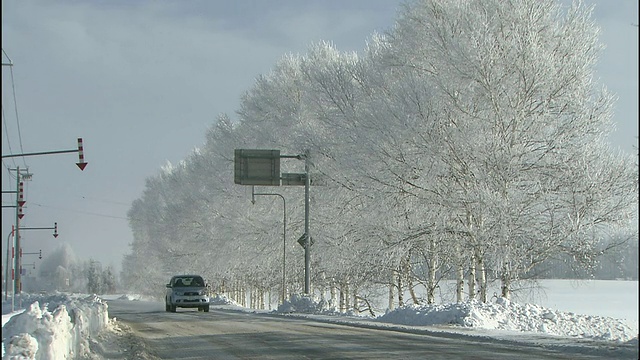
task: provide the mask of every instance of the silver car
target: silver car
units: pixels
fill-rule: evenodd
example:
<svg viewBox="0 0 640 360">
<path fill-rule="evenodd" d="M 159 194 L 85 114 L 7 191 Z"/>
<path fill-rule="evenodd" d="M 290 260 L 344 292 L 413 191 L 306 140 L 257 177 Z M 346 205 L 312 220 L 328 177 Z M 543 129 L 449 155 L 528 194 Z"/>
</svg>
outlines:
<svg viewBox="0 0 640 360">
<path fill-rule="evenodd" d="M 176 275 L 171 278 L 170 282 L 166 284 L 165 307 L 167 312 L 176 312 L 177 307 L 186 308 L 198 308 L 198 311 L 209 312 L 209 302 L 208 289 L 202 277 L 198 275 Z"/>
</svg>

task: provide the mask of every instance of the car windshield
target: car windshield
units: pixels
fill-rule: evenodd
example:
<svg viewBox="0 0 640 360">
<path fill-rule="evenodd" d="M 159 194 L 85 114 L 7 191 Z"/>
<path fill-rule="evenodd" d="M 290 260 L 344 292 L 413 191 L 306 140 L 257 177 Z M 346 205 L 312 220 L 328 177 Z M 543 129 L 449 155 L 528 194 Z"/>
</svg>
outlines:
<svg viewBox="0 0 640 360">
<path fill-rule="evenodd" d="M 199 277 L 181 277 L 175 279 L 174 282 L 173 286 L 176 287 L 204 287 L 204 281 Z"/>
</svg>

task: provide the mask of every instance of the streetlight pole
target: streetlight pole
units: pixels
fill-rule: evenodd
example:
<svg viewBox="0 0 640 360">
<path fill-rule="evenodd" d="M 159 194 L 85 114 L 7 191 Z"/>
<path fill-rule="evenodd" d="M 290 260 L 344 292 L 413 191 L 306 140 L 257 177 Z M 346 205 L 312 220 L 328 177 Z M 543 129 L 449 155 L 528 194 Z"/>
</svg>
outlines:
<svg viewBox="0 0 640 360">
<path fill-rule="evenodd" d="M 305 151 L 304 159 L 305 161 L 305 232 L 306 236 L 305 243 L 305 294 L 310 296 L 310 256 L 311 238 L 309 222 L 310 203 L 309 194 L 310 185 L 309 166 L 309 160 L 308 151 Z"/>
<path fill-rule="evenodd" d="M 286 201 L 283 195 L 276 193 L 255 193 L 255 186 L 252 186 L 252 204 L 255 204 L 255 196 L 278 196 L 282 199 L 283 203 L 283 262 L 282 267 L 282 291 L 281 302 L 283 305 L 286 298 Z"/>
</svg>

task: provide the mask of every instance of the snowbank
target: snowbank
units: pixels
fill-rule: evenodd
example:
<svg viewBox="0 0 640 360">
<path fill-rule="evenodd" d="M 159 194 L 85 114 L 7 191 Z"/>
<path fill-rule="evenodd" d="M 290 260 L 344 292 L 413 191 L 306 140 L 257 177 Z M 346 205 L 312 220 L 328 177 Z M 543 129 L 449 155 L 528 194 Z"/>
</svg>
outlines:
<svg viewBox="0 0 640 360">
<path fill-rule="evenodd" d="M 401 307 L 374 319 L 379 322 L 412 326 L 425 326 L 444 325 L 479 329 L 502 330 L 521 332 L 542 333 L 567 337 L 586 338 L 619 342 L 637 341 L 638 335 L 638 329 L 634 329 L 627 325 L 624 320 L 598 316 L 580 315 L 569 312 L 563 312 L 531 304 L 518 304 L 500 297 L 495 303 L 483 303 L 475 301 L 449 304 L 416 306 L 412 305 Z M 275 311 L 279 313 L 295 313 L 332 315 L 336 312 L 321 301 L 317 301 L 308 296 L 294 295 Z"/>
<path fill-rule="evenodd" d="M 231 305 L 238 306 L 240 305 L 236 302 L 230 299 L 226 296 L 224 295 L 216 294 L 216 295 L 210 298 L 210 305 Z"/>
<path fill-rule="evenodd" d="M 23 312 L 15 314 L 2 327 L 3 345 L 3 359 L 60 359 L 80 357 L 90 354 L 89 341 L 107 327 L 109 323 L 107 305 L 103 300 L 94 295 L 88 296 L 61 294 L 43 297 L 33 302 L 29 301 L 31 297 L 26 293 L 22 300 L 23 304 L 29 304 Z"/>
<path fill-rule="evenodd" d="M 319 301 L 306 295 L 294 295 L 273 313 L 288 314 L 308 314 L 355 319 L 367 320 L 384 324 L 415 326 L 437 326 L 440 331 L 457 331 L 454 329 L 473 329 L 502 330 L 516 334 L 534 333 L 554 335 L 571 338 L 580 338 L 600 340 L 637 345 L 638 329 L 631 328 L 624 321 L 609 317 L 580 315 L 570 312 L 565 312 L 530 304 L 519 304 L 500 298 L 494 303 L 471 302 L 420 306 L 406 306 L 396 309 L 376 318 L 341 313 L 325 301 Z M 97 296 L 61 294 L 49 296 L 23 294 L 22 304 L 29 304 L 22 312 L 3 315 L 3 359 L 23 359 L 52 360 L 78 358 L 92 358 L 90 344 L 100 343 L 99 332 L 118 327 L 114 320 L 110 321 L 108 317 L 108 307 L 105 301 Z M 221 294 L 210 299 L 212 305 L 240 307 L 235 302 Z M 137 295 L 113 295 L 109 298 L 132 301 L 158 301 Z"/>
</svg>

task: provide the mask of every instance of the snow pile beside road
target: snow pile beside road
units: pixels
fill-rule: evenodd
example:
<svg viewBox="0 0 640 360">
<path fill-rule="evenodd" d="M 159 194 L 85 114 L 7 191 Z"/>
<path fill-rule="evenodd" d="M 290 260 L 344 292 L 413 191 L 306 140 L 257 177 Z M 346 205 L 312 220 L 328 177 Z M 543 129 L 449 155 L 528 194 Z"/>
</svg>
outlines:
<svg viewBox="0 0 640 360">
<path fill-rule="evenodd" d="M 570 312 L 564 312 L 542 307 L 538 305 L 528 304 L 521 305 L 499 297 L 495 303 L 483 303 L 475 301 L 468 302 L 418 306 L 410 305 L 391 311 L 374 319 L 379 322 L 413 326 L 424 326 L 447 325 L 479 329 L 504 330 L 522 332 L 541 333 L 569 337 L 586 338 L 620 342 L 637 341 L 638 335 L 638 329 L 634 329 L 627 325 L 624 320 L 600 316 L 580 315 Z M 326 315 L 337 315 L 336 310 L 328 307 L 326 301 L 315 301 L 312 297 L 304 295 L 293 295 L 290 299 L 278 307 L 276 312 L 288 314 L 292 313 Z"/>
<path fill-rule="evenodd" d="M 239 306 L 239 304 L 231 299 L 224 295 L 216 294 L 216 295 L 210 298 L 210 305 L 234 305 Z"/>
<path fill-rule="evenodd" d="M 324 302 L 318 302 L 312 297 L 308 295 L 298 294 L 292 294 L 289 300 L 285 300 L 283 304 L 279 305 L 276 311 L 278 313 L 293 313 L 316 314 L 323 314 L 327 313 L 327 309 Z"/>
<path fill-rule="evenodd" d="M 317 301 L 307 295 L 294 295 L 275 311 L 279 314 L 307 314 L 355 319 L 368 319 L 379 323 L 414 326 L 446 326 L 450 329 L 458 328 L 488 330 L 503 330 L 520 334 L 531 333 L 547 334 L 565 337 L 601 340 L 637 345 L 638 329 L 629 327 L 624 321 L 609 317 L 578 315 L 530 304 L 521 305 L 501 298 L 494 303 L 469 302 L 454 304 L 407 306 L 394 310 L 376 318 L 359 316 L 355 317 L 339 312 L 325 301 Z M 91 347 L 103 348 L 118 347 L 101 337 L 101 332 L 121 333 L 115 320 L 108 320 L 107 303 L 94 295 L 58 294 L 51 296 L 23 294 L 22 303 L 26 309 L 3 315 L 3 359 L 28 359 L 51 360 L 75 358 L 102 359 L 91 351 Z M 227 297 L 220 295 L 211 298 L 211 305 L 238 305 Z M 148 301 L 141 295 L 113 295 L 113 299 L 136 301 Z M 149 300 L 151 305 L 161 308 L 164 303 Z M 3 303 L 3 313 L 12 306 L 8 303 Z"/>
<path fill-rule="evenodd" d="M 520 305 L 500 297 L 495 303 L 470 302 L 449 304 L 416 306 L 411 305 L 397 309 L 375 319 L 381 322 L 415 326 L 436 325 L 449 325 L 475 328 L 544 333 L 554 335 L 622 342 L 637 340 L 639 330 L 631 328 L 622 320 L 606 317 L 583 315 L 558 311 L 531 304 Z"/>
<path fill-rule="evenodd" d="M 326 300 L 317 301 L 315 297 L 303 294 L 292 294 L 291 297 L 282 304 L 277 307 L 276 313 L 290 314 L 292 313 L 321 315 L 340 316 L 356 316 L 362 318 L 370 318 L 372 317 L 356 313 L 353 311 L 341 312 L 335 305 Z"/>
<path fill-rule="evenodd" d="M 13 359 L 61 359 L 87 356 L 90 352 L 89 341 L 109 325 L 107 305 L 103 300 L 94 295 L 88 296 L 59 294 L 42 298 L 31 302 L 28 295 L 22 299 L 23 304 L 29 304 L 23 312 L 13 315 L 3 326 L 2 330 L 4 354 L 4 358 Z"/>
</svg>

